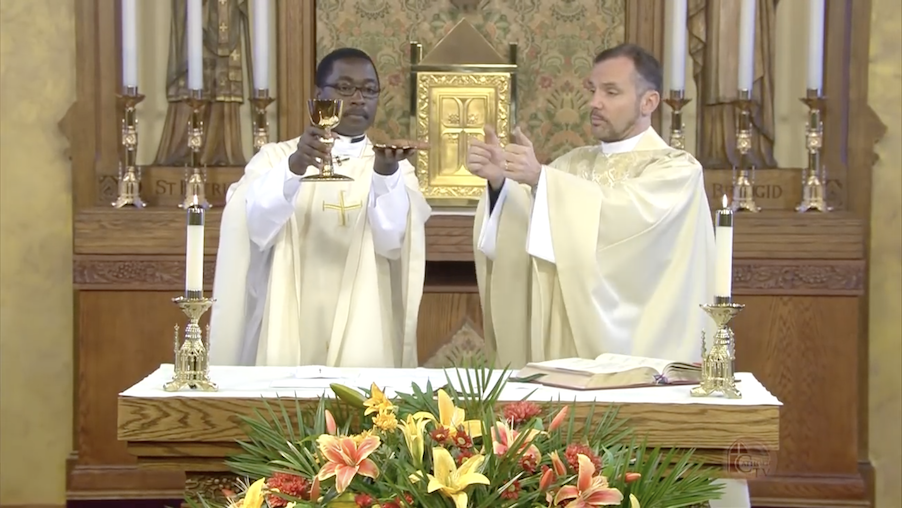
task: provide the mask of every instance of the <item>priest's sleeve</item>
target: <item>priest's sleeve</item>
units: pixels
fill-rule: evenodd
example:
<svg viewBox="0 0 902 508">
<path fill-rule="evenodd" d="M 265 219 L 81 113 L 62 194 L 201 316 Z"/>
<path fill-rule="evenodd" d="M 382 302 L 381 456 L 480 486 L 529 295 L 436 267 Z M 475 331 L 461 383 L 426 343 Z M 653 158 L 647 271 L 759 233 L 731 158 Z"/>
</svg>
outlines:
<svg viewBox="0 0 902 508">
<path fill-rule="evenodd" d="M 474 220 L 474 258 L 481 304 L 483 312 L 484 333 L 487 344 L 495 353 L 497 366 L 519 368 L 527 363 L 529 319 L 528 310 L 530 261 L 525 249 L 532 200 L 529 188 L 507 179 L 494 200 L 488 188 L 479 202 Z"/>
<path fill-rule="evenodd" d="M 390 175 L 384 176 L 374 172 L 371 185 L 368 203 L 368 220 L 373 232 L 374 247 L 376 254 L 392 260 L 399 259 L 408 227 L 408 218 L 410 206 L 410 199 L 407 188 L 404 183 L 403 175 L 413 170 L 412 165 L 405 160 L 400 163 L 397 171 Z"/>
<path fill-rule="evenodd" d="M 700 356 L 700 335 L 707 323 L 698 305 L 711 300 L 714 245 L 713 230 L 700 164 L 689 154 L 674 150 L 657 150 L 648 152 L 634 152 L 626 157 L 635 157 L 624 174 L 602 174 L 599 183 L 589 182 L 570 173 L 573 168 L 566 164 L 544 168 L 538 185 L 529 234 L 528 253 L 556 264 L 567 317 L 581 356 L 610 352 L 697 362 Z"/>
</svg>

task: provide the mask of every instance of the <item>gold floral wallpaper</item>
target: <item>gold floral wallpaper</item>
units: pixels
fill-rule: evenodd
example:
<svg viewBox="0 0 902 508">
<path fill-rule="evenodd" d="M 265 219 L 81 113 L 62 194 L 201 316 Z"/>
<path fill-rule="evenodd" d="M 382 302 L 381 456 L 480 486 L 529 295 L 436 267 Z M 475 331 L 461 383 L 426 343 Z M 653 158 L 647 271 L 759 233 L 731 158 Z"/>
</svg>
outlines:
<svg viewBox="0 0 902 508">
<path fill-rule="evenodd" d="M 447 0 L 318 0 L 317 5 L 317 60 L 338 47 L 356 47 L 367 52 L 376 63 L 383 87 L 378 116 L 372 134 L 376 138 L 412 137 L 409 120 L 409 41 L 421 42 L 425 56 L 464 16 L 479 30 L 501 55 L 506 57 L 510 41 L 519 44 L 518 116 L 515 120 L 532 140 L 536 140 L 537 155 L 542 160 L 551 160 L 575 147 L 590 144 L 588 94 L 582 84 L 591 68 L 594 56 L 603 49 L 623 42 L 625 35 L 625 0 L 481 0 L 474 11 L 462 11 Z"/>
</svg>

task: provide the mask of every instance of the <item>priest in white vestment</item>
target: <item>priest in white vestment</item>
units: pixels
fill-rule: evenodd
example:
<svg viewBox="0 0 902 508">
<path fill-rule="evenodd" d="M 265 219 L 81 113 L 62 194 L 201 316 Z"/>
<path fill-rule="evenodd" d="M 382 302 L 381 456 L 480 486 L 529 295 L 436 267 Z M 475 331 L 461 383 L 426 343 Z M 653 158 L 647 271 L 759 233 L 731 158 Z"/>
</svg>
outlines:
<svg viewBox="0 0 902 508">
<path fill-rule="evenodd" d="M 713 301 L 714 229 L 703 181 L 703 168 L 689 153 L 671 148 L 651 127 L 651 116 L 661 100 L 662 70 L 656 59 L 638 46 L 626 44 L 599 53 L 586 85 L 592 95 L 592 132 L 601 144 L 577 148 L 545 166 L 537 161 L 531 142 L 516 128 L 511 143 L 502 148 L 492 128 L 487 128 L 485 141 L 472 140 L 467 168 L 488 181 L 488 190 L 478 206 L 474 229 L 474 250 L 487 339 L 501 362 L 515 368 L 531 362 L 573 357 L 594 358 L 605 352 L 700 363 L 702 331 L 712 332 L 712 323 L 698 305 Z M 711 507 L 739 508 L 750 505 L 744 482 L 729 482 L 726 494 Z"/>
<path fill-rule="evenodd" d="M 211 365 L 323 365 L 341 367 L 417 367 L 417 315 L 422 294 L 425 265 L 424 225 L 431 211 L 419 189 L 413 166 L 406 160 L 414 150 L 377 150 L 365 134 L 374 119 L 380 91 L 378 75 L 370 57 L 358 49 L 342 48 L 324 57 L 316 70 L 317 98 L 342 99 L 345 107 L 331 150 L 319 140 L 325 133 L 312 125 L 300 138 L 265 145 L 247 165 L 244 176 L 230 188 L 223 213 L 213 295 L 215 301 L 211 318 Z M 317 173 L 328 156 L 338 161 L 334 172 L 354 178 L 351 182 L 302 181 L 303 176 Z"/>
</svg>

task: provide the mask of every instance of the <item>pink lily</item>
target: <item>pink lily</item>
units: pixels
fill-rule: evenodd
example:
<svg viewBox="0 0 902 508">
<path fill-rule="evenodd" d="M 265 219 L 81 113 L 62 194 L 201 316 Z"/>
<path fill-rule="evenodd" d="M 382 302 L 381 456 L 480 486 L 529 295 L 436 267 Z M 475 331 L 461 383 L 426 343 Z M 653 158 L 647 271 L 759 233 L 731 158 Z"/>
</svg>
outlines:
<svg viewBox="0 0 902 508">
<path fill-rule="evenodd" d="M 505 422 L 497 422 L 492 430 L 491 434 L 493 446 L 493 450 L 496 455 L 505 455 L 511 447 L 516 444 L 519 438 L 520 432 L 514 429 Z M 532 444 L 533 439 L 542 432 L 531 428 L 520 444 L 522 449 L 526 449 L 523 457 L 531 457 L 538 461 L 541 455 L 537 447 Z"/>
<path fill-rule="evenodd" d="M 319 437 L 317 441 L 321 453 L 326 458 L 327 462 L 321 469 L 316 477 L 321 481 L 336 476 L 336 491 L 341 494 L 350 484 L 353 478 L 358 474 L 374 479 L 378 477 L 379 470 L 375 462 L 368 458 L 382 443 L 377 436 L 369 436 L 363 439 L 358 446 L 351 437 L 344 436 L 340 437 L 324 434 Z"/>
<path fill-rule="evenodd" d="M 608 481 L 602 476 L 595 476 L 595 466 L 587 456 L 578 454 L 579 468 L 577 486 L 569 485 L 560 489 L 554 499 L 554 504 L 557 505 L 565 501 L 571 500 L 564 508 L 588 508 L 600 506 L 620 505 L 623 500 L 623 494 L 617 489 L 608 487 Z"/>
</svg>

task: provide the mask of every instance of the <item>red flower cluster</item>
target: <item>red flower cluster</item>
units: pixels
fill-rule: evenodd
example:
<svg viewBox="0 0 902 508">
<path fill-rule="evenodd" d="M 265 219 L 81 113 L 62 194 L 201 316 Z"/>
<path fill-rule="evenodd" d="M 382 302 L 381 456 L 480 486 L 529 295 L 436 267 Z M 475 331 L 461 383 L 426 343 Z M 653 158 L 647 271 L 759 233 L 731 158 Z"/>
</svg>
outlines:
<svg viewBox="0 0 902 508">
<path fill-rule="evenodd" d="M 297 475 L 282 473 L 276 473 L 266 481 L 267 487 L 292 497 L 305 500 L 309 500 L 309 494 L 311 482 L 305 478 Z M 274 508 L 286 507 L 289 502 L 275 495 L 268 495 L 266 500 L 269 505 Z"/>
<path fill-rule="evenodd" d="M 374 498 L 367 494 L 357 494 L 354 498 L 355 503 L 358 507 L 363 508 L 369 508 L 373 506 L 376 502 Z"/>
<path fill-rule="evenodd" d="M 578 455 L 583 454 L 591 460 L 597 471 L 600 471 L 602 467 L 601 458 L 595 454 L 593 450 L 586 445 L 574 443 L 569 445 L 564 452 L 565 458 L 572 471 L 579 471 L 579 466 Z"/>
<path fill-rule="evenodd" d="M 413 497 L 409 494 L 404 494 L 404 501 L 398 497 L 392 500 L 382 503 L 381 506 L 383 508 L 406 508 L 414 506 L 414 502 Z"/>
<path fill-rule="evenodd" d="M 515 427 L 527 422 L 541 414 L 541 407 L 532 402 L 526 401 L 517 401 L 506 405 L 503 410 L 505 420 L 509 422 Z"/>
<path fill-rule="evenodd" d="M 501 499 L 514 500 L 519 499 L 519 494 L 521 489 L 519 480 L 514 480 L 500 495 Z"/>
</svg>

